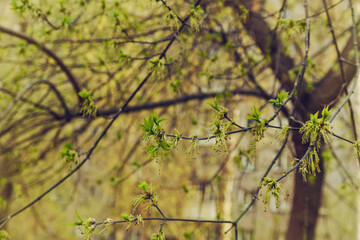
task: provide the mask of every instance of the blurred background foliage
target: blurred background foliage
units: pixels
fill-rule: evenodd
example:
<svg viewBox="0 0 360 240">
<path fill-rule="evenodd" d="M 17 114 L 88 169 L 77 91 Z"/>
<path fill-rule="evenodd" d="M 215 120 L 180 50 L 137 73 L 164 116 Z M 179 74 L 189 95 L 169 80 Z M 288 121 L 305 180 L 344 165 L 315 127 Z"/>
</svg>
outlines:
<svg viewBox="0 0 360 240">
<path fill-rule="evenodd" d="M 254 150 L 251 145 L 252 133 L 233 134 L 227 141 L 228 154 L 215 146 L 215 140 L 200 142 L 198 153 L 190 157 L 186 152 L 192 141 L 181 140 L 177 148 L 162 156 L 152 158 L 144 151 L 149 141 L 141 139 L 146 134 L 139 125 L 153 113 L 166 120 L 161 123 L 166 133 L 205 137 L 212 135 L 215 112 L 208 104 L 216 95 L 220 105 L 227 108 L 229 116 L 238 124 L 245 127 L 250 126 L 249 116 L 254 105 L 259 107 L 266 118 L 271 118 L 275 109 L 269 102 L 284 86 L 273 67 L 273 54 L 263 52 L 254 39 L 255 33 L 246 28 L 250 12 L 257 12 L 282 43 L 279 53 L 290 56 L 294 66 L 286 71 L 290 82 L 294 82 L 304 59 L 305 17 L 303 2 L 295 1 L 226 1 L 203 0 L 197 9 L 192 1 L 156 1 L 144 0 L 118 1 L 62 0 L 56 1 L 34 0 L 0 0 L 0 25 L 18 33 L 27 38 L 7 34 L 0 28 L 0 84 L 0 218 L 5 217 L 31 201 L 64 176 L 82 160 L 117 111 L 150 71 L 154 73 L 113 125 L 105 137 L 96 148 L 90 159 L 78 172 L 32 207 L 7 223 L 5 229 L 13 239 L 68 239 L 81 238 L 79 230 L 70 224 L 77 220 L 76 210 L 82 218 L 91 217 L 100 222 L 110 218 L 121 221 L 121 213 L 131 214 L 131 200 L 142 191 L 137 187 L 140 181 L 152 182 L 153 189 L 159 196 L 159 206 L 167 217 L 180 218 L 230 220 L 237 218 L 246 205 L 250 202 L 263 174 L 281 146 L 275 139 L 276 129 L 268 129 Z M 355 239 L 357 231 L 357 214 L 358 170 L 352 146 L 336 139 L 331 139 L 332 148 L 325 147 L 322 154 L 326 176 L 315 239 Z M 339 72 L 336 54 L 334 50 L 323 3 L 310 1 L 309 10 L 311 17 L 311 48 L 303 91 L 311 93 L 322 78 L 331 70 Z M 293 195 L 293 174 L 282 182 L 284 191 L 290 196 L 276 208 L 272 198 L 266 213 L 260 200 L 239 223 L 239 239 L 285 239 Z M 164 230 L 167 239 L 234 239 L 234 233 L 223 234 L 232 224 L 211 224 L 166 222 Z M 347 1 L 328 1 L 339 47 L 343 49 L 351 36 L 351 18 Z M 106 239 L 147 239 L 159 230 L 160 222 L 146 221 L 144 226 L 132 226 L 126 231 L 127 224 L 116 224 Z M 275 179 L 291 167 L 295 150 L 289 143 L 270 174 Z M 349 109 L 345 107 L 334 123 L 335 132 L 342 136 L 351 136 Z M 289 122 L 288 115 L 294 105 L 289 102 L 288 113 L 284 112 L 273 123 L 278 126 Z M 164 59 L 157 60 L 182 24 L 185 26 L 170 47 Z M 141 212 L 143 217 L 161 217 L 157 210 Z M 93 111 L 84 116 L 80 111 L 87 98 L 86 111 L 92 103 Z M 71 73 L 66 72 L 45 48 L 57 56 Z M 107 234 L 95 234 L 92 239 L 105 239 Z M 190 19 L 184 24 L 177 17 L 184 19 L 189 15 Z"/>
</svg>

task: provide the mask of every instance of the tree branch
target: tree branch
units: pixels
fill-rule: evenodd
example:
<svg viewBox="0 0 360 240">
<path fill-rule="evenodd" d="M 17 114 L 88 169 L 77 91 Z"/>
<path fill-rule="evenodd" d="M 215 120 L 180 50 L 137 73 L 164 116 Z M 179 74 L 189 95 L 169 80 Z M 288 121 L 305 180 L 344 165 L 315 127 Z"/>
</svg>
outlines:
<svg viewBox="0 0 360 240">
<path fill-rule="evenodd" d="M 60 58 L 51 50 L 44 45 L 38 42 L 34 39 L 28 36 L 21 33 L 16 32 L 5 27 L 0 25 L 0 32 L 13 36 L 20 39 L 24 40 L 30 44 L 34 45 L 47 55 L 53 59 L 58 64 L 61 69 L 66 75 L 68 79 L 72 85 L 76 95 L 80 104 L 82 101 L 81 97 L 77 94 L 81 91 L 81 89 L 77 80 L 70 70 L 64 63 L 61 58 Z"/>
</svg>

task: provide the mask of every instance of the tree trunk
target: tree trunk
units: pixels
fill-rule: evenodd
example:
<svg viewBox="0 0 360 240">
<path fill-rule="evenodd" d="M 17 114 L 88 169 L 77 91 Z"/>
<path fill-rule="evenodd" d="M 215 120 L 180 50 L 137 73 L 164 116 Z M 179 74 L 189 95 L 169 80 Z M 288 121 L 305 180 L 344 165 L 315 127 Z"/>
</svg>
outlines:
<svg viewBox="0 0 360 240">
<path fill-rule="evenodd" d="M 290 240 L 310 240 L 315 238 L 315 232 L 318 214 L 319 214 L 319 209 L 321 205 L 321 191 L 324 179 L 324 175 L 323 162 L 321 158 L 319 165 L 321 170 L 322 171 L 315 176 L 316 177 L 310 176 L 305 183 L 302 176 L 298 171 L 295 174 L 295 181 L 294 192 L 293 205 L 290 218 L 289 227 L 286 235 L 286 239 Z M 296 158 L 300 158 L 305 154 L 307 147 L 301 144 L 301 135 L 297 133 L 293 135 L 293 141 L 295 146 L 296 154 Z M 319 152 L 319 156 L 321 155 Z"/>
</svg>

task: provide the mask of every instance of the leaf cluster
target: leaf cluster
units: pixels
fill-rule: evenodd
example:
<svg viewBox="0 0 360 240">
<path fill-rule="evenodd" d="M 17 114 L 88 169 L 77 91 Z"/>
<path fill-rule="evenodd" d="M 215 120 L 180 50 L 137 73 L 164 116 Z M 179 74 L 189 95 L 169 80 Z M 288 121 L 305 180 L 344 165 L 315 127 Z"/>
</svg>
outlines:
<svg viewBox="0 0 360 240">
<path fill-rule="evenodd" d="M 11 0 L 11 4 L 10 2 L 11 8 L 12 10 L 17 11 L 21 14 L 21 16 L 28 10 L 29 10 L 28 4 L 28 0 L 20 0 L 22 1 L 16 0 Z"/>
<path fill-rule="evenodd" d="M 253 137 L 251 141 L 251 145 L 254 146 L 255 146 L 256 142 L 257 142 L 264 138 L 264 134 L 266 129 L 267 119 L 261 117 L 261 116 L 263 112 L 262 110 L 261 113 L 255 105 L 253 108 L 250 116 L 247 116 L 247 119 L 250 120 L 256 121 L 257 123 L 256 125 L 252 127 L 251 131 L 253 135 Z"/>
<path fill-rule="evenodd" d="M 278 131 L 275 137 L 278 142 L 281 143 L 284 141 L 289 132 L 289 130 L 290 128 L 288 124 L 284 124 L 281 129 L 282 130 Z"/>
<path fill-rule="evenodd" d="M 331 133 L 331 128 L 332 128 L 329 122 L 326 121 L 330 118 L 330 117 L 332 110 L 333 109 L 329 110 L 327 106 L 323 108 L 321 117 L 318 116 L 319 112 L 317 112 L 314 114 L 310 114 L 310 120 L 307 121 L 302 127 L 299 132 L 303 134 L 302 137 L 302 142 L 305 143 L 309 142 L 311 144 L 315 144 L 317 148 L 320 146 L 320 142 L 323 140 L 328 143 L 328 133 Z"/>
<path fill-rule="evenodd" d="M 299 170 L 302 174 L 305 181 L 307 174 L 315 175 L 317 171 L 320 172 L 318 151 L 323 140 L 326 144 L 329 140 L 328 134 L 332 132 L 331 130 L 332 126 L 327 121 L 330 117 L 332 110 L 329 110 L 328 106 L 323 108 L 321 117 L 318 116 L 319 112 L 310 115 L 310 120 L 307 121 L 299 131 L 302 135 L 302 140 L 303 144 L 306 143 L 310 143 L 313 148 L 307 157 L 303 161 L 299 167 Z"/>
<path fill-rule="evenodd" d="M 0 230 L 0 240 L 10 240 L 11 239 L 9 234 L 4 230 Z"/>
<path fill-rule="evenodd" d="M 238 7 L 241 13 L 241 16 L 240 17 L 242 21 L 243 22 L 245 23 L 249 17 L 249 10 L 243 5 L 239 5 L 239 7 Z"/>
<path fill-rule="evenodd" d="M 304 181 L 307 181 L 307 177 L 309 174 L 312 175 L 316 175 L 316 173 L 320 173 L 321 171 L 319 165 L 320 159 L 317 151 L 314 147 L 310 152 L 306 159 L 301 163 L 299 167 L 299 171 L 302 175 Z M 297 163 L 296 160 L 295 163 Z"/>
<path fill-rule="evenodd" d="M 179 30 L 180 26 L 180 22 L 178 18 L 174 12 L 174 11 L 170 10 L 172 11 L 168 11 L 166 15 L 164 16 L 163 21 L 166 25 L 171 26 L 171 28 L 176 30 L 177 31 Z"/>
<path fill-rule="evenodd" d="M 306 27 L 306 24 L 305 20 L 298 20 L 298 21 L 288 18 L 284 19 L 279 19 L 278 22 L 281 27 L 285 32 L 287 34 L 286 37 L 289 38 L 294 38 L 295 36 L 300 34 L 304 32 Z"/>
<path fill-rule="evenodd" d="M 284 196 L 284 200 L 286 199 L 286 195 L 282 189 L 280 183 L 279 183 L 272 179 L 267 177 L 265 177 L 261 183 L 258 188 L 261 189 L 265 188 L 266 186 L 266 191 L 263 195 L 264 210 L 266 211 L 268 202 L 269 202 L 270 198 L 270 196 L 273 196 L 275 198 L 276 202 L 276 206 L 278 209 L 279 205 L 279 202 L 280 194 L 283 194 Z"/>
<path fill-rule="evenodd" d="M 282 106 L 283 105 L 283 101 L 289 96 L 289 93 L 282 90 L 283 91 L 279 92 L 276 99 L 271 99 L 268 101 L 278 107 Z"/>
<path fill-rule="evenodd" d="M 228 148 L 226 142 L 227 138 L 228 140 L 228 135 L 225 133 L 229 131 L 232 124 L 231 122 L 226 122 L 224 125 L 219 118 L 215 118 L 213 125 L 213 130 L 212 132 L 215 137 L 215 151 L 217 152 L 221 152 L 222 148 L 225 153 L 228 153 Z"/>
<path fill-rule="evenodd" d="M 82 236 L 82 239 L 85 240 L 90 240 L 92 235 L 95 230 L 96 226 L 97 226 L 96 221 L 94 218 L 88 218 L 85 220 L 83 220 L 80 216 L 76 210 L 76 212 L 77 218 L 80 220 L 71 224 L 79 227 L 78 228 Z"/>
<path fill-rule="evenodd" d="M 163 60 L 157 59 L 155 60 L 149 60 L 149 67 L 148 67 L 150 71 L 152 71 L 153 74 L 152 75 L 153 77 L 151 78 L 158 80 L 161 78 L 164 72 L 165 66 L 165 62 Z"/>
<path fill-rule="evenodd" d="M 190 24 L 191 28 L 198 32 L 199 30 L 199 26 L 201 22 L 203 19 L 204 12 L 200 5 L 196 6 L 192 5 L 190 7 Z"/>
<path fill-rule="evenodd" d="M 61 150 L 60 153 L 62 158 L 65 158 L 65 163 L 67 167 L 71 170 L 71 169 L 73 165 L 77 165 L 79 163 L 79 159 L 78 154 L 73 148 L 74 148 L 74 145 L 69 143 L 64 145 L 64 150 Z"/>
<path fill-rule="evenodd" d="M 228 109 L 224 107 L 219 105 L 218 102 L 217 97 L 214 98 L 214 103 L 208 103 L 209 107 L 210 106 L 219 113 L 219 116 L 218 117 L 220 120 L 226 117 L 228 112 Z"/>
<path fill-rule="evenodd" d="M 132 202 L 132 206 L 133 208 L 132 212 L 134 213 L 139 205 L 142 203 L 146 203 L 144 209 L 144 211 L 148 209 L 153 206 L 157 206 L 158 200 L 158 196 L 153 190 L 151 184 L 149 184 L 145 181 L 143 181 L 139 183 L 138 188 L 142 189 L 142 193 L 134 198 Z"/>
<path fill-rule="evenodd" d="M 262 120 L 261 115 L 263 112 L 263 111 L 260 112 L 256 106 L 254 106 L 251 112 L 251 114 L 252 115 L 248 116 L 247 117 L 248 120 L 252 120 L 258 122 L 259 124 Z"/>
<path fill-rule="evenodd" d="M 165 131 L 160 125 L 161 122 L 167 120 L 165 119 L 159 119 L 155 113 L 150 115 L 148 119 L 144 118 L 144 122 L 140 125 L 142 129 L 146 132 L 142 139 L 147 139 L 149 138 L 153 140 L 156 144 L 157 145 L 150 145 L 145 148 L 145 150 L 152 158 L 155 157 L 161 156 L 161 155 L 170 151 L 173 144 L 167 142 L 165 135 Z M 179 141 L 180 137 L 177 137 L 177 142 Z M 180 136 L 180 132 L 178 135 Z"/>
<path fill-rule="evenodd" d="M 226 141 L 228 138 L 227 132 L 230 131 L 233 121 L 227 116 L 228 112 L 228 109 L 224 107 L 219 105 L 218 102 L 217 97 L 214 98 L 214 103 L 208 103 L 208 105 L 212 107 L 218 114 L 218 115 L 213 118 L 211 122 L 212 129 L 212 133 L 215 137 L 215 151 L 220 153 L 222 148 L 226 154 L 227 152 L 228 154 L 228 150 L 227 146 Z M 227 118 L 230 122 L 223 123 L 221 120 L 225 119 L 223 118 Z"/>
</svg>

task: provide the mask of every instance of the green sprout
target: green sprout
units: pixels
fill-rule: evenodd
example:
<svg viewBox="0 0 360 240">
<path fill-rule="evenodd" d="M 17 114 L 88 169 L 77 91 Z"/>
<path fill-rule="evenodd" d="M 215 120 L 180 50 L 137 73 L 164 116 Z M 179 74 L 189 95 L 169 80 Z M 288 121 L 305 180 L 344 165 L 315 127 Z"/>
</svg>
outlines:
<svg viewBox="0 0 360 240">
<path fill-rule="evenodd" d="M 30 10 L 29 7 L 29 6 L 26 1 L 21 1 L 21 4 L 23 5 L 18 4 L 19 1 L 17 0 L 11 0 L 10 6 L 11 4 L 11 10 L 18 11 L 21 15 L 22 17 L 24 13 L 28 10 Z"/>
<path fill-rule="evenodd" d="M 86 240 L 90 240 L 92 235 L 95 230 L 96 226 L 96 220 L 93 218 L 87 218 L 83 223 L 83 224 L 78 227 L 80 231 L 80 232 L 83 236 L 83 239 Z"/>
<path fill-rule="evenodd" d="M 0 240 L 10 240 L 11 239 L 9 234 L 4 230 L 0 230 Z"/>
<path fill-rule="evenodd" d="M 208 103 L 209 107 L 210 106 L 219 113 L 219 116 L 218 116 L 220 120 L 226 117 L 228 112 L 228 109 L 224 107 L 219 105 L 217 99 L 217 97 L 214 98 L 214 103 L 212 104 L 213 103 Z"/>
<path fill-rule="evenodd" d="M 92 98 L 92 91 L 81 91 L 79 94 L 79 95 L 83 100 L 81 104 L 80 114 L 81 113 L 82 113 L 84 117 L 89 117 L 96 118 L 97 108 Z"/>
<path fill-rule="evenodd" d="M 271 99 L 268 101 L 278 107 L 282 106 L 283 105 L 283 101 L 289 96 L 289 93 L 288 92 L 284 92 L 282 89 L 282 91 L 278 93 L 277 98 L 278 99 Z"/>
<path fill-rule="evenodd" d="M 246 22 L 249 16 L 249 10 L 243 5 L 239 5 L 239 7 L 238 7 L 241 12 L 241 16 L 240 17 L 243 23 L 247 23 Z"/>
<path fill-rule="evenodd" d="M 170 25 L 172 29 L 174 29 L 179 30 L 180 26 L 180 22 L 178 18 L 174 12 L 174 11 L 170 10 L 172 11 L 168 11 L 168 13 L 164 16 L 163 21 L 166 25 Z"/>
<path fill-rule="evenodd" d="M 189 193 L 189 189 L 188 188 L 184 183 L 181 188 L 182 188 L 182 189 L 185 193 Z"/>
<path fill-rule="evenodd" d="M 265 177 L 261 183 L 258 187 L 258 188 L 262 190 L 265 186 L 266 187 L 266 191 L 265 194 L 260 194 L 260 196 L 263 195 L 264 211 L 268 210 L 267 209 L 267 204 L 269 203 L 270 197 L 271 196 L 273 196 L 275 198 L 276 202 L 276 208 L 280 207 L 279 206 L 279 202 L 280 194 L 283 194 L 284 196 L 284 200 L 286 199 L 286 195 L 282 189 L 280 183 L 279 183 L 272 179 L 267 177 Z"/>
<path fill-rule="evenodd" d="M 158 128 L 160 128 L 160 122 L 167 120 L 168 119 L 158 119 L 157 115 L 154 113 L 155 114 L 151 114 L 148 119 L 144 118 L 144 123 L 140 125 L 143 130 L 148 133 L 142 138 L 145 139 L 149 137 L 154 136 L 157 138 L 155 139 L 162 139 L 163 135 L 159 135 L 160 132 L 162 132 L 162 129 L 159 130 Z"/>
<path fill-rule="evenodd" d="M 227 138 L 228 140 L 228 136 L 226 133 L 230 128 L 232 124 L 231 122 L 228 122 L 224 124 L 222 124 L 220 119 L 219 118 L 215 118 L 213 125 L 213 129 L 212 132 L 215 137 L 215 151 L 217 152 L 221 152 L 221 149 L 223 149 L 225 153 L 228 153 L 228 148 L 226 142 Z"/>
<path fill-rule="evenodd" d="M 64 27 L 72 23 L 73 22 L 75 21 L 67 16 L 63 16 L 65 17 L 57 17 L 57 18 L 61 23 L 62 27 Z"/>
<path fill-rule="evenodd" d="M 251 116 L 247 116 L 247 119 L 252 120 L 257 122 L 257 124 L 256 125 L 252 127 L 251 131 L 253 135 L 253 137 L 251 141 L 251 144 L 254 148 L 256 143 L 257 142 L 264 138 L 264 134 L 266 129 L 267 119 L 261 117 L 262 111 L 260 112 L 255 105 L 253 109 L 252 108 Z"/>
<path fill-rule="evenodd" d="M 262 115 L 263 111 L 260 112 L 256 106 L 254 106 L 251 112 L 251 116 L 247 116 L 248 121 L 249 120 L 253 120 L 260 123 L 262 119 L 261 117 L 261 113 Z"/>
<path fill-rule="evenodd" d="M 149 70 L 153 72 L 153 79 L 155 79 L 159 80 L 162 76 L 164 72 L 165 66 L 165 64 L 163 60 L 157 59 L 155 60 L 149 60 Z"/>
<path fill-rule="evenodd" d="M 158 119 L 157 115 L 155 114 L 151 114 L 148 119 L 144 118 L 144 123 L 139 126 L 147 133 L 143 136 L 143 140 L 149 138 L 154 141 L 157 145 L 150 145 L 146 147 L 145 146 L 145 150 L 152 158 L 156 157 L 160 157 L 164 154 L 169 152 L 171 148 L 172 144 L 167 142 L 166 139 L 165 134 L 165 130 L 160 126 L 160 122 L 167 120 L 165 119 Z"/>
<path fill-rule="evenodd" d="M 74 146 L 75 145 L 71 144 L 68 143 L 64 145 L 64 150 L 61 150 L 60 153 L 62 158 L 65 158 L 65 164 L 69 170 L 71 170 L 73 165 L 77 165 L 79 163 L 79 159 L 78 154 L 74 149 L 73 151 Z"/>
<path fill-rule="evenodd" d="M 303 20 L 295 21 L 291 19 L 287 18 L 288 19 L 282 19 L 278 20 L 278 22 L 282 29 L 287 33 L 286 37 L 288 38 L 292 38 L 304 32 L 306 27 L 306 22 Z"/>
<path fill-rule="evenodd" d="M 305 181 L 307 174 L 316 175 L 316 172 L 320 172 L 318 151 L 320 147 L 321 142 L 323 141 L 328 144 L 329 139 L 328 134 L 332 132 L 331 130 L 332 128 L 331 124 L 327 121 L 330 117 L 332 110 L 329 110 L 328 105 L 322 109 L 322 117 L 318 117 L 318 112 L 310 115 L 310 120 L 307 121 L 299 131 L 302 135 L 302 140 L 303 144 L 309 143 L 313 148 L 307 157 L 303 161 L 299 167 L 299 170 L 302 174 Z"/>
<path fill-rule="evenodd" d="M 190 22 L 191 28 L 198 32 L 199 30 L 199 26 L 202 20 L 203 20 L 203 16 L 204 12 L 199 5 L 195 7 L 196 6 L 192 5 L 190 7 Z"/>
<path fill-rule="evenodd" d="M 71 224 L 79 227 L 78 228 L 82 236 L 82 239 L 85 240 L 90 240 L 93 233 L 94 232 L 97 225 L 96 220 L 93 218 L 88 218 L 84 221 L 80 216 L 76 210 L 76 212 L 77 218 L 80 220 L 73 223 Z"/>
<path fill-rule="evenodd" d="M 300 133 L 302 133 L 302 142 L 305 143 L 309 142 L 311 144 L 315 144 L 318 149 L 320 146 L 320 142 L 323 140 L 327 143 L 329 139 L 327 134 L 332 132 L 331 130 L 332 128 L 329 122 L 327 122 L 331 114 L 332 110 L 328 110 L 328 106 L 326 106 L 322 111 L 322 117 L 318 117 L 318 115 L 319 111 L 314 114 L 310 114 L 310 120 L 307 121 L 300 130 Z"/>
<path fill-rule="evenodd" d="M 234 122 L 227 116 L 228 110 L 228 109 L 218 104 L 217 97 L 214 98 L 214 103 L 208 103 L 208 105 L 212 107 L 218 114 L 212 121 L 211 126 L 213 127 L 212 132 L 212 133 L 215 137 L 216 140 L 215 145 L 215 151 L 217 152 L 221 152 L 221 148 L 222 150 L 223 148 L 225 153 L 228 153 L 228 148 L 226 142 L 228 138 L 227 132 L 230 131 L 231 127 Z M 220 121 L 226 118 L 230 121 L 224 124 Z"/>
<path fill-rule="evenodd" d="M 144 181 L 139 183 L 138 188 L 142 189 L 142 193 L 134 198 L 132 202 L 133 212 L 134 213 L 139 205 L 144 202 L 146 203 L 144 208 L 144 212 L 145 211 L 151 207 L 153 206 L 157 206 L 158 200 L 158 195 L 154 193 L 154 192 L 152 189 L 152 185 L 147 183 L 148 182 Z"/>
<path fill-rule="evenodd" d="M 123 219 L 128 222 L 132 222 L 133 215 L 131 213 L 130 216 L 126 214 L 120 214 Z"/>
</svg>

